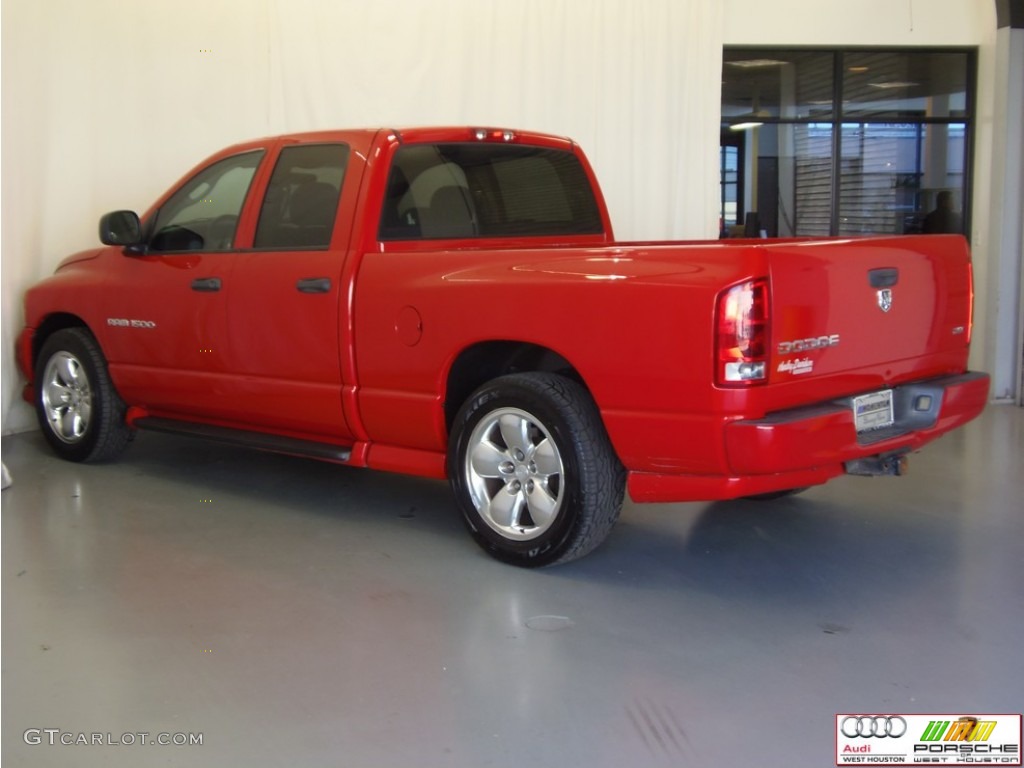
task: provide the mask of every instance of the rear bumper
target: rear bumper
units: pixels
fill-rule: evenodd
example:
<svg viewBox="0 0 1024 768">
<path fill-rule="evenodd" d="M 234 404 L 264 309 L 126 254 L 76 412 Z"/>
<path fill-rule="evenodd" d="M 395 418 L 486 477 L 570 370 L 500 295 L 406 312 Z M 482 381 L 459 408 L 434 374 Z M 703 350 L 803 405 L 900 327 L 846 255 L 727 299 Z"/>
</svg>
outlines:
<svg viewBox="0 0 1024 768">
<path fill-rule="evenodd" d="M 725 499 L 819 484 L 845 472 L 843 463 L 882 454 L 915 450 L 979 415 L 987 403 L 990 377 L 983 373 L 967 373 L 894 387 L 894 428 L 857 437 L 850 398 L 775 413 L 761 419 L 735 421 L 725 426 L 724 439 L 730 476 L 681 475 L 634 472 L 629 475 L 628 486 L 631 498 L 637 502 L 662 502 Z"/>
</svg>

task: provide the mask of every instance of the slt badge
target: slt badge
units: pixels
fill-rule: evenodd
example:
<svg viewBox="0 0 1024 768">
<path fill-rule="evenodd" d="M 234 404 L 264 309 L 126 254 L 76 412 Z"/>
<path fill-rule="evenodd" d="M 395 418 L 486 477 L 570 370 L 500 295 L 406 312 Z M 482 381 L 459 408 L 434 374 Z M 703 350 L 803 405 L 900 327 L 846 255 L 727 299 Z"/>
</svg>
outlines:
<svg viewBox="0 0 1024 768">
<path fill-rule="evenodd" d="M 877 300 L 879 308 L 884 312 L 889 312 L 893 303 L 893 297 L 892 290 L 888 288 L 877 290 Z"/>
</svg>

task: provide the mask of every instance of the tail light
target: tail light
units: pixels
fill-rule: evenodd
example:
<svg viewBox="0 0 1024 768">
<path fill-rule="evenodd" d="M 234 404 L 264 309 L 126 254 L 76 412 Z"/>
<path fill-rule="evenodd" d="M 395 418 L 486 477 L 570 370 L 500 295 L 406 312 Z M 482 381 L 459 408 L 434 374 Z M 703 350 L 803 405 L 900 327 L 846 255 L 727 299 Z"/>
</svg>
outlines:
<svg viewBox="0 0 1024 768">
<path fill-rule="evenodd" d="M 722 291 L 717 298 L 715 315 L 716 321 L 716 380 L 719 385 L 734 387 L 766 383 L 767 378 L 769 349 L 769 282 L 767 278 L 759 278 L 735 285 Z"/>
<path fill-rule="evenodd" d="M 972 263 L 968 259 L 967 266 L 968 304 L 968 309 L 966 341 L 966 345 L 970 347 L 973 333 L 973 325 L 974 303 L 975 299 Z"/>
</svg>

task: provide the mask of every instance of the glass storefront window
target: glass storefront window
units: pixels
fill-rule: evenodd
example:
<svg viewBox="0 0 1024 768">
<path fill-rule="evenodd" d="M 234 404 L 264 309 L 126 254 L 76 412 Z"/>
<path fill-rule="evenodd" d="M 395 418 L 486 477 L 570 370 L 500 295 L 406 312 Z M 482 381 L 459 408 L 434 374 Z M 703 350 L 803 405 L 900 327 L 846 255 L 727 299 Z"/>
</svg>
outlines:
<svg viewBox="0 0 1024 768">
<path fill-rule="evenodd" d="M 737 195 L 747 203 L 741 212 L 733 202 L 734 218 L 726 224 L 743 224 L 746 213 L 756 212 L 759 226 L 769 237 L 812 236 L 827 236 L 830 230 L 831 208 L 832 124 L 826 122 L 805 124 L 764 124 L 739 130 L 738 157 L 744 157 L 743 187 Z M 725 234 L 741 234 L 737 229 Z"/>
<path fill-rule="evenodd" d="M 975 53 L 961 50 L 795 51 L 756 49 L 726 49 L 723 60 L 721 147 L 735 150 L 735 174 L 722 167 L 723 235 L 735 235 L 752 212 L 768 237 L 969 232 L 971 112 Z"/>
<path fill-rule="evenodd" d="M 856 52 L 843 55 L 843 100 L 842 109 L 844 117 L 913 118 L 965 118 L 967 106 L 967 53 Z"/>
<path fill-rule="evenodd" d="M 840 165 L 839 235 L 882 234 L 914 234 L 937 229 L 943 232 L 963 233 L 961 210 L 965 160 L 964 124 L 942 125 L 925 125 L 909 123 L 844 123 L 842 127 L 842 159 Z M 933 216 L 927 228 L 924 221 L 935 210 L 943 211 L 944 223 L 939 225 Z"/>
<path fill-rule="evenodd" d="M 769 117 L 789 119 L 802 118 L 829 118 L 833 110 L 833 85 L 832 54 L 816 52 L 758 50 L 725 50 L 723 64 L 723 91 L 722 110 L 724 119 L 745 119 L 752 121 Z"/>
<path fill-rule="evenodd" d="M 720 226 L 723 228 L 736 225 L 738 221 L 736 204 L 738 199 L 739 171 L 738 164 L 739 148 L 735 146 L 723 146 L 720 150 L 721 173 L 720 220 Z"/>
</svg>

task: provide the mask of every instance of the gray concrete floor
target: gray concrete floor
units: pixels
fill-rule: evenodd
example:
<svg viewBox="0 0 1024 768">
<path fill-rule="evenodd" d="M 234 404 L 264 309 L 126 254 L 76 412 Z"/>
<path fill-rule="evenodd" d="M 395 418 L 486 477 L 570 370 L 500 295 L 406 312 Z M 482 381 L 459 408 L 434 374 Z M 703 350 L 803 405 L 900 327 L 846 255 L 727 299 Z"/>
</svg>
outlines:
<svg viewBox="0 0 1024 768">
<path fill-rule="evenodd" d="M 489 560 L 464 534 L 444 484 L 244 451 L 167 436 L 144 433 L 116 464 L 78 467 L 52 458 L 38 433 L 3 438 L 3 457 L 15 481 L 2 495 L 3 757 L 5 766 L 535 766 L 832 766 L 835 712 L 1020 712 L 1024 706 L 1024 451 L 1024 409 L 1003 406 L 912 458 L 910 477 L 878 479 L 845 478 L 786 501 L 643 506 L 628 504 L 608 544 L 581 562 L 543 571 L 523 571 Z M 111 741 L 137 733 L 202 734 L 202 746 L 59 745 L 60 734 L 111 734 Z M 56 744 L 25 744 L 25 729 L 59 729 Z"/>
</svg>

